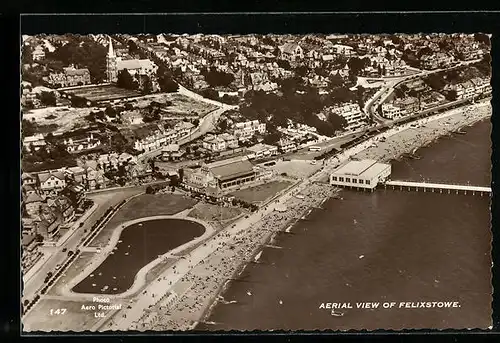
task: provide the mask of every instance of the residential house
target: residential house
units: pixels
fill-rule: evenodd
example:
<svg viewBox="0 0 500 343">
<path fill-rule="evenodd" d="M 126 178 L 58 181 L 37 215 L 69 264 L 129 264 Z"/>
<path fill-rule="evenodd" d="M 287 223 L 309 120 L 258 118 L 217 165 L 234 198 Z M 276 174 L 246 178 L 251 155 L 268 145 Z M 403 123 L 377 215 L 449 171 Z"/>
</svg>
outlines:
<svg viewBox="0 0 500 343">
<path fill-rule="evenodd" d="M 234 131 L 233 132 L 234 136 L 241 140 L 245 140 L 251 137 L 257 133 L 264 134 L 266 131 L 266 123 L 261 123 L 257 120 L 235 123 L 233 127 Z"/>
<path fill-rule="evenodd" d="M 406 110 L 403 108 L 396 106 L 391 103 L 385 103 L 381 105 L 382 113 L 382 117 L 393 120 L 402 117 L 407 114 Z"/>
<path fill-rule="evenodd" d="M 95 138 L 92 132 L 86 137 L 81 138 L 77 137 L 71 137 L 67 139 L 64 139 L 64 144 L 66 147 L 68 152 L 72 153 L 76 152 L 80 152 L 86 150 L 94 149 L 102 145 L 102 144 L 99 138 Z"/>
<path fill-rule="evenodd" d="M 226 145 L 226 141 L 222 138 L 215 135 L 207 135 L 203 140 L 203 148 L 204 148 L 209 151 L 214 152 L 218 152 L 226 150 L 227 146 Z"/>
<path fill-rule="evenodd" d="M 453 61 L 453 57 L 443 52 L 438 52 L 431 55 L 424 55 L 420 57 L 420 63 L 422 68 L 425 69 L 431 70 L 440 68 L 444 68 L 450 66 Z"/>
<path fill-rule="evenodd" d="M 42 45 L 38 45 L 34 47 L 32 51 L 32 57 L 33 61 L 39 61 L 44 59 L 45 57 L 45 51 Z"/>
<path fill-rule="evenodd" d="M 39 183 L 42 194 L 55 194 L 61 190 L 66 186 L 66 181 L 65 177 L 64 172 L 60 171 L 50 171 L 48 172 L 44 172 L 37 174 L 39 180 L 38 184 Z"/>
<path fill-rule="evenodd" d="M 26 215 L 31 216 L 29 217 L 39 214 L 40 210 L 40 208 L 45 199 L 43 197 L 36 193 L 32 193 L 28 195 L 23 199 L 24 205 L 24 207 L 26 211 Z"/>
<path fill-rule="evenodd" d="M 355 130 L 359 128 L 365 124 L 365 116 L 357 103 L 345 103 L 335 107 L 330 108 L 331 113 L 334 113 L 342 117 L 347 121 L 347 125 L 346 130 Z"/>
<path fill-rule="evenodd" d="M 403 108 L 406 112 L 408 114 L 413 114 L 414 112 L 418 112 L 420 109 L 420 105 L 418 99 L 413 97 L 404 97 L 406 98 L 396 100 L 393 103 L 395 106 Z"/>
<path fill-rule="evenodd" d="M 23 145 L 29 153 L 30 152 L 31 152 L 32 147 L 35 151 L 37 151 L 41 148 L 46 146 L 46 143 L 43 134 L 37 134 L 37 135 L 25 137 L 23 141 Z"/>
<path fill-rule="evenodd" d="M 278 143 L 278 150 L 282 153 L 286 153 L 297 150 L 297 145 L 294 141 L 287 139 L 281 139 Z"/>
<path fill-rule="evenodd" d="M 86 177 L 86 171 L 83 167 L 77 166 L 76 167 L 72 167 L 65 169 L 66 177 L 66 178 L 74 181 L 79 183 L 83 183 L 85 181 Z"/>
<path fill-rule="evenodd" d="M 74 68 L 74 66 L 69 66 L 71 67 L 63 68 L 63 72 L 59 73 L 50 73 L 46 81 L 50 84 L 57 87 L 66 87 L 79 86 L 86 85 L 91 83 L 90 74 L 89 70 L 86 68 Z"/>
<path fill-rule="evenodd" d="M 247 149 L 248 153 L 247 157 L 250 159 L 257 159 L 264 158 L 277 155 L 278 153 L 278 147 L 270 145 L 260 143 L 248 148 Z"/>
<path fill-rule="evenodd" d="M 177 144 L 168 144 L 162 148 L 162 159 L 165 160 L 173 160 L 175 161 L 180 159 L 184 153 L 185 152 L 180 151 L 180 146 Z"/>
<path fill-rule="evenodd" d="M 75 183 L 69 185 L 62 190 L 60 194 L 66 198 L 70 203 L 73 208 L 76 209 L 82 206 L 85 199 L 85 191 L 84 184 L 79 184 Z"/>
<path fill-rule="evenodd" d="M 281 58 L 292 61 L 296 61 L 304 58 L 304 52 L 302 48 L 298 44 L 294 43 L 287 43 L 280 47 L 281 54 Z"/>
<path fill-rule="evenodd" d="M 44 240 L 52 241 L 56 239 L 59 233 L 59 229 L 62 222 L 62 218 L 57 216 L 58 215 L 53 214 L 51 210 L 47 210 L 49 211 L 44 211 L 44 213 L 40 214 L 40 221 L 36 223 L 36 229 L 37 233 L 43 236 Z"/>
<path fill-rule="evenodd" d="M 23 172 L 21 176 L 22 180 L 22 185 L 24 186 L 28 186 L 37 187 L 37 177 L 29 173 Z"/>
</svg>

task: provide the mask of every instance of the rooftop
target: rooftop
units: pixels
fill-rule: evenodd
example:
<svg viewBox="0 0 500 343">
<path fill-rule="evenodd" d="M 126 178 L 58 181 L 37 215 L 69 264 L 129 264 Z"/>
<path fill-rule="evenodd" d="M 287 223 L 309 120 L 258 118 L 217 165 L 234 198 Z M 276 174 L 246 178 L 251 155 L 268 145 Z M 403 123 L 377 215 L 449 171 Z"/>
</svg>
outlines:
<svg viewBox="0 0 500 343">
<path fill-rule="evenodd" d="M 211 171 L 215 177 L 223 181 L 231 179 L 242 176 L 251 174 L 254 172 L 252 163 L 247 160 L 241 160 L 235 162 L 210 168 Z"/>
<path fill-rule="evenodd" d="M 256 153 L 260 151 L 272 149 L 276 149 L 276 147 L 274 146 L 261 143 L 259 143 L 255 145 L 251 147 L 250 147 L 246 149 L 252 152 Z"/>
<path fill-rule="evenodd" d="M 369 179 L 373 178 L 377 175 L 389 165 L 387 164 L 379 163 L 375 160 L 363 160 L 359 161 L 350 161 L 334 171 L 334 174 L 341 175 L 348 175 L 362 177 Z"/>
</svg>

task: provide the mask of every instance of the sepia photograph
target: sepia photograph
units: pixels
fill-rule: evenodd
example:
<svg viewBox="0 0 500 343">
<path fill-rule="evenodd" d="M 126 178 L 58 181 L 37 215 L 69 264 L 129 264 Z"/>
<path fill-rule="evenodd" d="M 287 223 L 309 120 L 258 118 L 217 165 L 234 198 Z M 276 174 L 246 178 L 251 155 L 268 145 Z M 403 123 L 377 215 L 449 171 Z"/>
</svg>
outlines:
<svg viewBox="0 0 500 343">
<path fill-rule="evenodd" d="M 179 332 L 314 330 L 492 329 L 491 128 L 492 104 L 490 36 L 487 32 L 468 33 L 374 34 L 251 34 L 93 33 L 90 26 L 88 34 L 33 34 L 20 36 L 21 168 L 21 209 L 22 331 L 26 333 L 142 331 Z"/>
</svg>

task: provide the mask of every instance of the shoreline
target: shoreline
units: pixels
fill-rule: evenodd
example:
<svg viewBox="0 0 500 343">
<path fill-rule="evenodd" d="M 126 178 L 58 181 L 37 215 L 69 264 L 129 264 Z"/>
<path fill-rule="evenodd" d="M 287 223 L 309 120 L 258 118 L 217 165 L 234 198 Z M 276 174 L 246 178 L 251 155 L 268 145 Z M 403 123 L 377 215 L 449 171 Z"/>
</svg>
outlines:
<svg viewBox="0 0 500 343">
<path fill-rule="evenodd" d="M 311 213 L 315 206 L 312 206 L 307 208 L 298 216 L 292 218 L 281 227 L 275 231 L 268 231 L 261 243 L 249 254 L 247 261 L 243 261 L 235 270 L 229 279 L 221 285 L 219 289 L 214 296 L 210 304 L 202 313 L 199 321 L 194 323 L 188 330 L 194 330 L 199 323 L 206 323 L 206 321 L 210 316 L 215 308 L 219 303 L 220 300 L 224 300 L 224 294 L 229 288 L 233 279 L 238 279 L 247 267 L 249 263 L 258 263 L 254 258 L 263 252 L 267 244 L 272 244 L 275 239 L 279 234 L 288 233 L 286 230 L 293 227 L 301 220 L 305 219 Z M 322 197 L 317 206 L 321 206 L 330 198 L 340 193 L 340 189 L 332 187 L 331 195 Z"/>
<path fill-rule="evenodd" d="M 421 147 L 425 140 L 429 145 L 436 138 L 462 127 L 468 126 L 488 117 L 491 113 L 489 101 L 452 110 L 393 128 L 341 153 L 336 155 L 337 163 L 333 161 L 283 193 L 273 198 L 254 214 L 244 218 L 220 231 L 203 244 L 203 248 L 194 251 L 186 255 L 187 259 L 178 261 L 175 269 L 170 269 L 164 274 L 166 289 L 175 293 L 175 298 L 156 301 L 146 299 L 138 300 L 131 311 L 125 311 L 128 318 L 113 320 L 109 328 L 100 327 L 95 329 L 102 331 L 126 329 L 133 330 L 165 330 L 186 331 L 195 329 L 200 323 L 205 323 L 229 287 L 231 279 L 237 279 L 252 260 L 281 232 L 285 232 L 299 220 L 307 217 L 314 208 L 322 206 L 325 200 L 333 196 L 335 188 L 322 181 L 325 175 L 333 170 L 335 165 L 346 162 L 351 157 L 370 158 L 381 160 L 394 158 L 394 152 L 388 154 L 387 149 L 395 149 L 399 155 L 416 147 Z M 134 313 L 144 307 L 150 309 L 138 317 Z M 411 125 L 422 123 L 426 126 L 412 131 Z M 442 125 L 451 118 L 455 118 L 455 125 Z M 281 213 L 275 209 L 283 204 L 287 206 Z M 480 107 L 486 110 L 478 114 L 473 110 Z M 379 142 L 380 137 L 386 137 L 386 142 Z M 374 141 L 378 143 L 376 149 L 371 146 Z M 429 131 L 424 135 L 426 139 L 422 141 L 422 132 Z M 161 285 L 150 286 L 152 291 Z M 302 198 L 296 198 L 297 194 L 306 195 Z M 463 113 L 468 110 L 467 115 L 463 118 Z"/>
<path fill-rule="evenodd" d="M 375 149 L 369 146 L 356 153 L 350 155 L 359 159 L 365 154 L 369 156 L 376 155 L 372 157 L 379 161 L 388 162 L 394 159 L 399 159 L 404 154 L 436 143 L 440 138 L 451 134 L 455 131 L 472 126 L 491 117 L 491 105 L 488 99 L 488 102 L 483 102 L 451 110 L 434 116 L 421 119 L 395 128 L 381 135 L 386 138 L 386 142 L 381 143 L 378 136 L 366 142 L 370 144 L 374 141 L 378 142 L 379 146 Z M 223 298 L 224 294 L 229 288 L 231 279 L 219 286 L 218 291 L 213 298 L 209 306 L 204 309 L 199 320 L 186 330 L 194 330 L 200 322 L 206 322 L 219 302 L 219 297 Z M 306 217 L 312 212 L 313 206 L 307 209 L 292 223 L 288 223 L 273 232 L 267 234 L 266 244 L 272 241 L 280 232 L 284 232 L 289 228 L 294 226 L 301 218 Z M 418 131 L 412 129 L 411 125 L 428 125 L 432 130 L 427 136 L 424 141 L 420 141 L 421 135 L 417 132 L 423 130 L 420 127 Z M 233 278 L 239 277 L 245 269 L 250 261 L 242 261 L 238 269 L 233 274 Z M 388 149 L 384 145 L 388 145 L 397 150 L 393 156 L 390 156 L 380 150 L 380 143 L 384 149 Z M 264 249 L 260 245 L 251 255 L 252 259 Z M 411 140 L 410 144 L 405 144 L 397 141 L 406 140 Z M 478 117 L 471 112 L 476 110 L 481 111 Z M 319 202 L 320 206 L 330 197 L 326 197 Z M 443 126 L 443 122 L 452 124 Z M 390 144 L 395 140 L 396 144 Z M 377 154 L 383 156 L 377 158 Z M 456 122 L 450 123 L 451 119 Z"/>
</svg>

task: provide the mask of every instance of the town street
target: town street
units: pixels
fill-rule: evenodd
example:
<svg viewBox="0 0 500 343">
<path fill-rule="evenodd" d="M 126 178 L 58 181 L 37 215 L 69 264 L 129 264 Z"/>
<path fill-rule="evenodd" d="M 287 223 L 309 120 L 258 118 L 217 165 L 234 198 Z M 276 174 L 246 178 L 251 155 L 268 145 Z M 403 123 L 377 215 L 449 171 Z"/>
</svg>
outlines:
<svg viewBox="0 0 500 343">
<path fill-rule="evenodd" d="M 86 196 L 92 200 L 99 206 L 84 222 L 83 226 L 76 229 L 69 239 L 61 245 L 57 247 L 49 248 L 54 250 L 52 255 L 39 269 L 36 274 L 24 283 L 23 292 L 23 299 L 32 300 L 44 284 L 44 280 L 48 272 L 55 273 L 57 265 L 63 263 L 67 258 L 67 252 L 76 250 L 81 241 L 88 233 L 92 226 L 105 212 L 111 206 L 115 206 L 125 199 L 135 194 L 142 192 L 145 186 L 129 188 L 123 190 L 115 190 Z M 68 251 L 63 252 L 64 248 Z"/>
<path fill-rule="evenodd" d="M 213 130 L 221 115 L 225 112 L 232 109 L 238 109 L 237 105 L 233 106 L 209 99 L 187 89 L 179 84 L 178 93 L 191 98 L 197 101 L 201 101 L 213 105 L 218 106 L 219 108 L 209 113 L 199 120 L 199 125 L 189 134 L 180 139 L 178 143 L 180 145 L 186 144 L 196 139 Z M 153 158 L 161 153 L 161 148 L 144 153 L 137 160 L 144 161 L 149 158 Z"/>
</svg>

